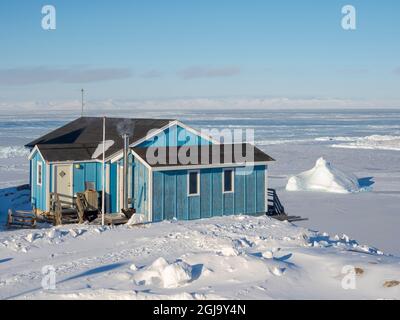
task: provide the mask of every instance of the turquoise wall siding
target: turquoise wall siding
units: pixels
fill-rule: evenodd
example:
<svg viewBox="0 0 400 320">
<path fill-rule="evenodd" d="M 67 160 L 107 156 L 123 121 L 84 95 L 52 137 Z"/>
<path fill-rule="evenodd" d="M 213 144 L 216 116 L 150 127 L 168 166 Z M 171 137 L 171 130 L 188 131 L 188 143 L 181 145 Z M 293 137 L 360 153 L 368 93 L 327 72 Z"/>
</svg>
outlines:
<svg viewBox="0 0 400 320">
<path fill-rule="evenodd" d="M 251 173 L 242 171 L 244 169 L 236 168 L 235 176 L 234 193 L 223 193 L 222 185 L 223 169 L 208 169 L 200 170 L 200 196 L 189 197 L 187 194 L 187 170 L 157 172 L 153 172 L 153 221 L 169 220 L 175 218 L 179 220 L 190 220 L 218 216 L 239 214 L 256 215 L 265 213 L 265 174 L 266 166 L 256 166 Z"/>
<path fill-rule="evenodd" d="M 102 163 L 96 162 L 92 162 L 88 163 L 80 163 L 78 168 L 76 164 L 73 167 L 73 191 L 74 195 L 79 192 L 84 192 L 86 188 L 85 187 L 85 182 L 94 182 L 96 191 L 101 192 L 102 190 Z"/>
<path fill-rule="evenodd" d="M 187 130 L 179 126 L 174 126 L 167 129 L 161 134 L 151 139 L 140 144 L 139 147 L 162 147 L 173 146 L 194 145 L 206 145 L 210 144 L 210 141 L 198 136 Z"/>
<path fill-rule="evenodd" d="M 132 157 L 130 157 L 132 168 L 131 175 L 131 193 L 129 196 L 132 200 L 131 207 L 134 207 L 138 213 L 148 214 L 148 202 L 149 192 L 148 188 L 149 184 L 148 179 L 148 169 L 140 162 Z M 118 193 L 119 188 L 118 185 L 119 181 L 118 176 L 118 169 L 119 165 L 122 168 L 123 163 L 121 159 L 119 162 L 111 163 L 110 168 L 110 207 L 111 213 L 116 213 L 119 211 L 119 207 L 118 203 L 119 199 Z"/>
<path fill-rule="evenodd" d="M 33 170 L 31 172 L 31 203 L 34 208 L 44 211 L 47 209 L 47 201 L 46 188 L 47 176 L 46 164 L 39 152 L 36 152 L 30 162 L 32 163 L 30 165 Z M 37 185 L 37 165 L 39 162 L 42 163 L 42 185 Z"/>
<path fill-rule="evenodd" d="M 149 173 L 148 168 L 136 159 L 135 158 L 132 164 L 133 168 L 132 173 L 133 171 L 133 206 L 136 210 L 137 213 L 142 214 L 148 216 L 149 212 L 148 208 L 149 194 Z"/>
<path fill-rule="evenodd" d="M 110 209 L 111 213 L 116 213 L 117 211 L 117 173 L 118 173 L 117 169 L 119 164 L 116 161 L 115 163 L 111 163 L 110 168 Z"/>
</svg>

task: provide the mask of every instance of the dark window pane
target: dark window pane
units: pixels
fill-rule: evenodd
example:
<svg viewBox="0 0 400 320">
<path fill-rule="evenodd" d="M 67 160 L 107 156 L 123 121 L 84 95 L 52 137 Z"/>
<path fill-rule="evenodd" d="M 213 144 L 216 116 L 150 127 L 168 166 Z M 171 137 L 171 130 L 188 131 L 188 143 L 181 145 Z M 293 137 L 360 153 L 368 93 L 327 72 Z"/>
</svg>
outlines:
<svg viewBox="0 0 400 320">
<path fill-rule="evenodd" d="M 224 191 L 227 192 L 232 192 L 233 190 L 233 171 L 231 170 L 225 170 L 224 173 Z"/>
<path fill-rule="evenodd" d="M 85 190 L 93 190 L 91 191 L 95 190 L 94 191 L 96 190 L 95 183 L 96 182 L 85 182 Z"/>
<path fill-rule="evenodd" d="M 38 173 L 37 171 L 38 177 L 38 184 L 42 184 L 42 166 L 40 163 L 38 166 Z"/>
<path fill-rule="evenodd" d="M 191 195 L 198 194 L 198 173 L 196 172 L 191 172 L 189 175 L 189 194 Z"/>
</svg>

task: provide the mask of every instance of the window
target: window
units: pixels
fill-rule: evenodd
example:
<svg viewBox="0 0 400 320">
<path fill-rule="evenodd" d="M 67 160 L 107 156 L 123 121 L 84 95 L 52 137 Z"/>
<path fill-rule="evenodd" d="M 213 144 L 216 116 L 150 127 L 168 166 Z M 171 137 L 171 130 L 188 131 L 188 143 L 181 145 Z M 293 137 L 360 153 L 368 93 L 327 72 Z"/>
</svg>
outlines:
<svg viewBox="0 0 400 320">
<path fill-rule="evenodd" d="M 226 193 L 230 193 L 234 192 L 234 170 L 232 169 L 225 169 L 223 173 L 223 182 L 224 180 L 223 187 L 223 192 Z"/>
<path fill-rule="evenodd" d="M 190 171 L 188 175 L 188 195 L 191 196 L 198 196 L 200 193 L 200 175 L 199 171 Z"/>
<path fill-rule="evenodd" d="M 87 181 L 85 183 L 85 190 L 96 191 L 96 187 L 95 182 Z"/>
<path fill-rule="evenodd" d="M 42 164 L 43 163 L 39 162 L 37 164 L 37 185 L 42 185 Z"/>
</svg>

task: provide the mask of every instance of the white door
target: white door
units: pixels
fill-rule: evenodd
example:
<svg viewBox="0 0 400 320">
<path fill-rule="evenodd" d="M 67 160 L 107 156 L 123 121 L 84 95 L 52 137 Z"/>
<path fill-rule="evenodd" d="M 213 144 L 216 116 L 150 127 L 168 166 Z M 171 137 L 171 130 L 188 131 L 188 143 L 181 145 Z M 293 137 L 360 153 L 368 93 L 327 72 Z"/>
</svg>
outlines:
<svg viewBox="0 0 400 320">
<path fill-rule="evenodd" d="M 71 207 L 73 204 L 73 199 L 72 176 L 72 165 L 57 165 L 55 168 L 55 180 L 56 180 L 55 184 L 56 188 L 55 187 L 55 192 L 59 195 L 61 203 L 63 207 Z"/>
</svg>

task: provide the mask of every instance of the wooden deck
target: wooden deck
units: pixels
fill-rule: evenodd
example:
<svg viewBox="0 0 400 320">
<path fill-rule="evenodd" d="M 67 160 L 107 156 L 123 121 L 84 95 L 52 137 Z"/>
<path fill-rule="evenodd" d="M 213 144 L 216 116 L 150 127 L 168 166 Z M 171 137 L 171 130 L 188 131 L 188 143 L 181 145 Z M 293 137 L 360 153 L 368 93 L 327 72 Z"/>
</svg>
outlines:
<svg viewBox="0 0 400 320">
<path fill-rule="evenodd" d="M 105 225 L 110 225 L 108 226 L 115 225 L 120 225 L 125 224 L 129 221 L 127 217 L 124 216 L 126 215 L 120 214 L 105 214 Z M 97 219 L 91 222 L 91 224 L 102 224 L 102 218 L 101 214 L 100 214 Z"/>
<path fill-rule="evenodd" d="M 302 221 L 306 221 L 309 219 L 307 218 L 303 218 L 300 216 L 291 216 L 285 214 L 281 215 L 271 216 L 271 218 L 281 221 L 295 222 Z"/>
</svg>

